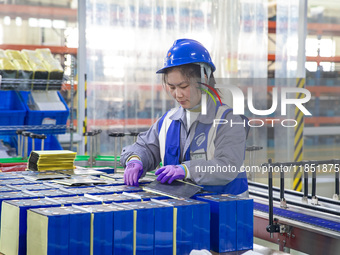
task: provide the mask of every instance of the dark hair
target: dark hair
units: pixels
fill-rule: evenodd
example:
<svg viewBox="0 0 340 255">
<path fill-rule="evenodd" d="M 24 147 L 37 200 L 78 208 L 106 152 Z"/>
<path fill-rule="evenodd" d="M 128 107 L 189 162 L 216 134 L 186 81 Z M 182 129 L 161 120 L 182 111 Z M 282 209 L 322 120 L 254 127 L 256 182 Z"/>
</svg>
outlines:
<svg viewBox="0 0 340 255">
<path fill-rule="evenodd" d="M 166 84 L 166 79 L 165 79 L 168 72 L 172 70 L 177 69 L 179 70 L 181 74 L 189 80 L 191 79 L 195 79 L 199 82 L 201 82 L 201 72 L 200 65 L 196 64 L 184 64 L 186 65 L 182 65 L 173 67 L 166 69 L 165 73 L 163 75 L 163 83 Z M 214 78 L 213 73 L 211 73 L 208 86 L 209 85 L 213 87 L 214 87 L 216 83 Z M 204 71 L 206 75 L 207 75 L 205 71 Z"/>
</svg>

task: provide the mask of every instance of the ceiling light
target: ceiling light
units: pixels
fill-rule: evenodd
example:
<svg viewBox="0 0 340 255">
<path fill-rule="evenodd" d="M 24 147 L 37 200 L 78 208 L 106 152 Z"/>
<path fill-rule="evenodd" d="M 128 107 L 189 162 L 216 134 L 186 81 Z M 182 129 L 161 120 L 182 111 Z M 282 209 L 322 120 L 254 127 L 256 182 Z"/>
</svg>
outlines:
<svg viewBox="0 0 340 255">
<path fill-rule="evenodd" d="M 9 16 L 5 16 L 3 19 L 4 24 L 6 25 L 10 25 L 11 21 L 11 18 Z"/>
<path fill-rule="evenodd" d="M 59 29 L 65 29 L 66 27 L 66 21 L 62 20 L 53 20 L 52 24 L 54 28 Z"/>
<path fill-rule="evenodd" d="M 17 26 L 21 26 L 22 24 L 22 18 L 20 17 L 16 17 L 15 21 Z"/>
<path fill-rule="evenodd" d="M 52 26 L 52 21 L 49 19 L 39 19 L 39 26 L 42 27 L 47 28 L 51 28 Z"/>
<path fill-rule="evenodd" d="M 38 20 L 35 18 L 29 18 L 28 21 L 29 26 L 32 27 L 38 27 Z"/>
</svg>

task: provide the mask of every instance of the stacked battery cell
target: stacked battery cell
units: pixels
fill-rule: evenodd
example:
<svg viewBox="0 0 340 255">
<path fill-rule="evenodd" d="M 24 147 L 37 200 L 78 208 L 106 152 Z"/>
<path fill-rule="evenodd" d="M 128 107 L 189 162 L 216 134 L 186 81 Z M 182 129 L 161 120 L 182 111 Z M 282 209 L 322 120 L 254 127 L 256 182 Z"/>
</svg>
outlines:
<svg viewBox="0 0 340 255">
<path fill-rule="evenodd" d="M 141 200 L 142 201 L 148 201 L 152 199 L 169 199 L 170 197 L 163 195 L 159 195 L 154 193 L 148 192 L 144 192 L 145 191 L 141 192 L 125 192 L 122 194 L 130 197 L 134 197 Z"/>
<path fill-rule="evenodd" d="M 108 179 L 113 179 L 113 180 L 125 182 L 123 180 L 124 176 L 123 174 L 119 174 L 115 173 L 113 174 L 105 174 L 101 175 L 101 178 Z M 138 181 L 139 184 L 146 184 L 150 183 L 155 180 L 155 178 L 145 177 L 141 178 Z"/>
<path fill-rule="evenodd" d="M 22 176 L 22 172 L 7 172 L 3 173 L 0 173 L 0 180 L 11 179 L 18 179 L 23 178 Z"/>
<path fill-rule="evenodd" d="M 100 194 L 93 195 L 85 194 L 85 196 L 94 200 L 96 200 L 106 204 L 113 203 L 113 202 L 117 203 L 132 202 L 137 202 L 142 200 L 139 198 L 128 196 L 121 194 L 117 193 L 115 194 L 104 194 L 100 195 Z"/>
<path fill-rule="evenodd" d="M 106 204 L 102 205 L 80 206 L 78 208 L 87 211 L 91 213 L 91 231 L 90 250 L 92 255 L 111 254 L 133 254 L 133 209 L 122 207 L 118 205 Z"/>
<path fill-rule="evenodd" d="M 14 200 L 28 199 L 39 198 L 43 198 L 43 196 L 36 194 L 31 194 L 30 192 L 24 191 L 19 191 L 15 190 L 17 191 L 7 192 L 0 192 L 0 216 L 2 212 L 2 205 L 3 201 Z M 0 238 L 1 236 L 1 220 L 0 222 Z"/>
<path fill-rule="evenodd" d="M 144 190 L 140 187 L 138 187 L 123 185 L 119 185 L 121 186 L 97 186 L 98 189 L 114 193 L 132 192 L 140 192 Z"/>
<path fill-rule="evenodd" d="M 165 255 L 169 255 L 173 254 L 173 206 L 154 202 L 146 201 L 148 202 L 134 202 L 121 204 L 121 205 L 134 210 L 134 238 L 133 249 L 136 254 Z"/>
<path fill-rule="evenodd" d="M 15 189 L 9 185 L 3 186 L 2 184 L 0 187 L 0 192 L 10 192 L 15 191 Z"/>
<path fill-rule="evenodd" d="M 33 184 L 42 183 L 42 181 L 33 181 L 22 178 L 16 178 L 14 179 L 0 179 L 0 185 L 21 185 L 28 184 L 26 185 Z"/>
<path fill-rule="evenodd" d="M 17 200 L 24 199 L 36 198 L 40 198 L 45 197 L 37 193 L 33 193 L 24 191 L 13 190 L 12 192 L 0 192 L 0 214 L 1 212 L 2 206 L 2 202 L 6 200 Z"/>
<path fill-rule="evenodd" d="M 74 194 L 66 190 L 58 189 L 47 189 L 49 190 L 44 190 L 28 191 L 29 193 L 33 195 L 34 193 L 36 196 L 51 197 L 58 197 L 73 196 Z"/>
<path fill-rule="evenodd" d="M 1 252 L 7 255 L 16 254 L 22 255 L 26 254 L 26 243 L 27 221 L 27 210 L 32 208 L 53 207 L 60 206 L 60 204 L 49 200 L 45 198 L 38 198 L 36 199 L 8 200 L 3 202 L 2 207 L 1 227 L 0 246 L 0 252 Z"/>
<path fill-rule="evenodd" d="M 99 201 L 85 196 L 68 196 L 66 197 L 57 197 L 49 198 L 50 200 L 55 202 L 58 203 L 63 206 L 79 205 L 90 205 L 101 204 L 103 203 Z"/>
<path fill-rule="evenodd" d="M 210 196 L 203 196 L 197 197 L 197 199 L 209 203 L 211 212 L 211 233 L 210 237 L 211 245 L 211 249 L 216 252 L 227 252 L 251 249 L 253 248 L 253 200 L 230 195 L 214 195 Z"/>
<path fill-rule="evenodd" d="M 62 190 L 64 190 L 74 194 L 80 195 L 83 194 L 99 195 L 100 194 L 111 194 L 114 192 L 97 187 L 79 187 L 77 188 L 74 187 L 70 188 L 66 188 Z"/>
<path fill-rule="evenodd" d="M 209 204 L 200 201 L 189 199 L 183 200 L 179 200 L 171 199 L 169 200 L 152 200 L 153 202 L 158 203 L 162 203 L 166 205 L 171 205 L 174 209 L 174 249 L 177 254 L 189 254 L 191 250 L 196 249 L 200 250 L 203 249 L 210 250 L 210 243 L 209 239 L 210 235 L 210 208 Z"/>
<path fill-rule="evenodd" d="M 90 255 L 90 245 L 91 213 L 71 207 L 51 207 L 49 208 L 41 208 L 28 210 L 27 215 L 27 255 L 67 254 L 75 254 Z"/>
<path fill-rule="evenodd" d="M 33 191 L 44 190 L 55 189 L 54 187 L 46 185 L 42 183 L 37 183 L 33 184 L 23 184 L 11 185 L 7 185 L 16 190 L 26 190 Z"/>
</svg>

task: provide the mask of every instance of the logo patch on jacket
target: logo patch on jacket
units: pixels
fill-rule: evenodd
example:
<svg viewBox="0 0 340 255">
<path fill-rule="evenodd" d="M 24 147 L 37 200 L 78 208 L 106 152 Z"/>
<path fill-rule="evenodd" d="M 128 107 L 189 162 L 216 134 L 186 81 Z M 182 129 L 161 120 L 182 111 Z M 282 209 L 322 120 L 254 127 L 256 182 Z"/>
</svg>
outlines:
<svg viewBox="0 0 340 255">
<path fill-rule="evenodd" d="M 203 133 L 199 134 L 198 137 L 197 135 L 195 139 L 196 141 L 197 147 L 201 147 L 199 146 L 205 141 L 206 137 L 205 133 Z"/>
</svg>

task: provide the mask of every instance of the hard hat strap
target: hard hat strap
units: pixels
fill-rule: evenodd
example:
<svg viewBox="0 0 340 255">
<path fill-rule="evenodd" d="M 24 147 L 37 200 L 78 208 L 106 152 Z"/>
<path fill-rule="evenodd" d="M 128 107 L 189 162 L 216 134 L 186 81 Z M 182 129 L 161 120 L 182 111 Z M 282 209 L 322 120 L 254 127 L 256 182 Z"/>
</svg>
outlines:
<svg viewBox="0 0 340 255">
<path fill-rule="evenodd" d="M 205 63 L 199 63 L 201 71 L 201 83 L 205 83 L 205 72 L 207 76 L 207 81 L 206 83 L 209 84 L 210 76 L 212 72 L 212 71 L 209 65 Z"/>
</svg>

